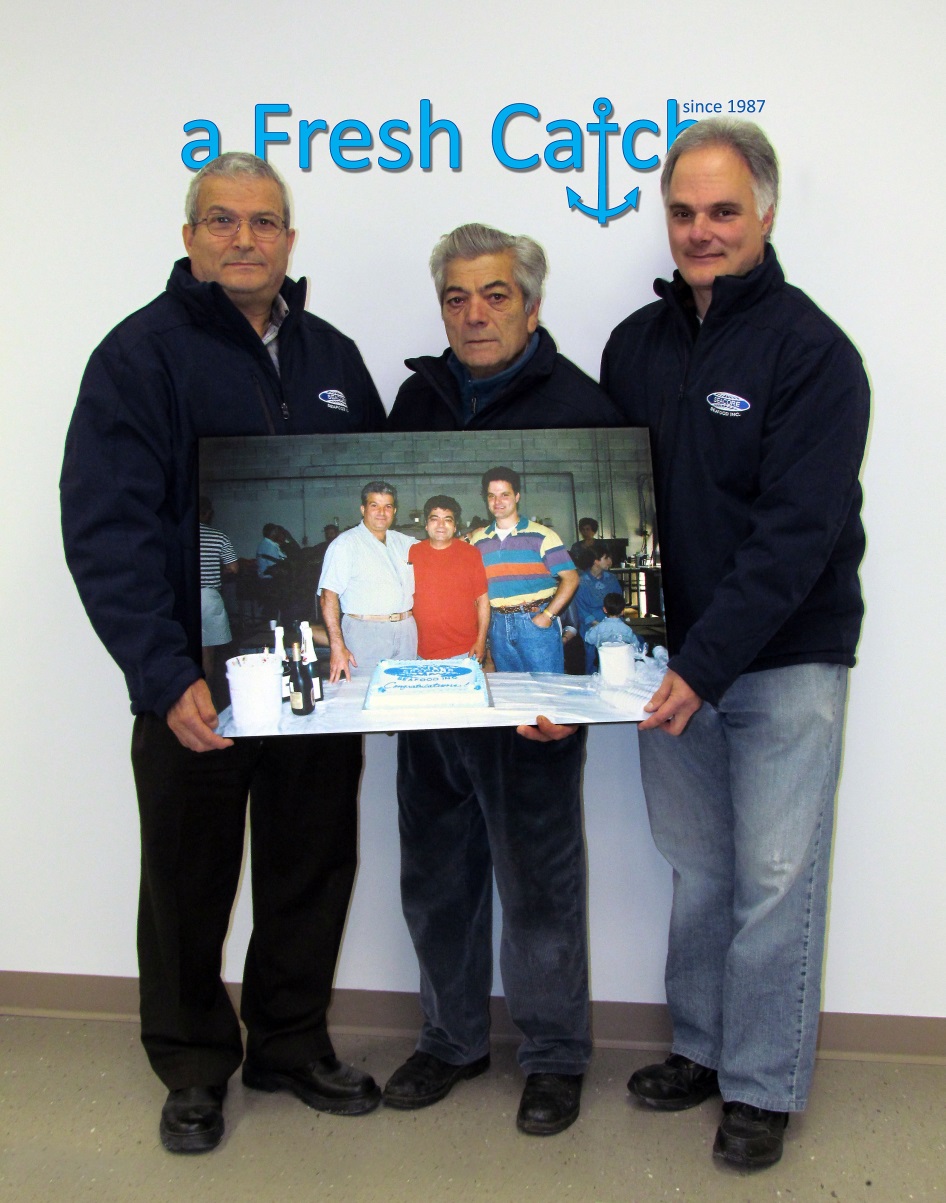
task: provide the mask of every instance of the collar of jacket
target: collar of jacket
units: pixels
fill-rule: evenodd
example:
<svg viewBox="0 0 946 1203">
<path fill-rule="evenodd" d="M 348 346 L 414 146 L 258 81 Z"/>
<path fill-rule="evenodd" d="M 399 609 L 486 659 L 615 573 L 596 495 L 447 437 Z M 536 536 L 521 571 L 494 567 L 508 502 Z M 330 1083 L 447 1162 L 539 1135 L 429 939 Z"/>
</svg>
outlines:
<svg viewBox="0 0 946 1203">
<path fill-rule="evenodd" d="M 451 351 L 449 347 L 439 356 L 423 356 L 406 360 L 405 366 L 426 380 L 453 412 L 459 425 L 463 426 L 459 384 L 448 362 Z M 548 377 L 554 369 L 558 346 L 541 324 L 538 328 L 539 342 L 535 352 L 495 398 L 490 403 L 490 407 L 501 404 L 504 399 L 518 394 L 521 388 L 530 387 L 537 380 Z"/>
<path fill-rule="evenodd" d="M 193 277 L 189 258 L 185 257 L 175 262 L 165 290 L 184 306 L 193 322 L 198 325 L 215 325 L 225 330 L 232 336 L 245 340 L 255 341 L 262 348 L 263 342 L 217 282 L 199 282 Z M 307 291 L 307 282 L 305 278 L 295 281 L 286 276 L 279 291 L 290 310 L 280 327 L 280 339 L 290 335 L 304 309 Z"/>
<path fill-rule="evenodd" d="M 744 276 L 720 276 L 713 283 L 712 299 L 705 320 L 716 323 L 727 319 L 734 314 L 748 310 L 769 294 L 784 286 L 785 280 L 773 247 L 766 243 L 763 261 Z M 676 269 L 671 281 L 659 278 L 654 283 L 654 292 L 689 321 L 695 312 L 692 291 Z"/>
</svg>

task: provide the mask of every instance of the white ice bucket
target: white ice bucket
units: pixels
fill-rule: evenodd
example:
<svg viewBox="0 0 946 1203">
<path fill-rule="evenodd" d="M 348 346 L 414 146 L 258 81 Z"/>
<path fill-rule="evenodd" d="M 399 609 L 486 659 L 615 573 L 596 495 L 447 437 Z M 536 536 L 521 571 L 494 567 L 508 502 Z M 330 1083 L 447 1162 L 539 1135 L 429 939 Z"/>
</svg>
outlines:
<svg viewBox="0 0 946 1203">
<path fill-rule="evenodd" d="M 249 735 L 277 734 L 282 712 L 282 662 L 271 653 L 257 653 L 230 658 L 226 663 L 231 702 L 233 721 L 240 734 Z"/>
<path fill-rule="evenodd" d="M 626 688 L 633 683 L 635 672 L 635 660 L 633 647 L 627 643 L 602 644 L 598 649 L 601 679 L 604 687 L 614 689 Z"/>
</svg>

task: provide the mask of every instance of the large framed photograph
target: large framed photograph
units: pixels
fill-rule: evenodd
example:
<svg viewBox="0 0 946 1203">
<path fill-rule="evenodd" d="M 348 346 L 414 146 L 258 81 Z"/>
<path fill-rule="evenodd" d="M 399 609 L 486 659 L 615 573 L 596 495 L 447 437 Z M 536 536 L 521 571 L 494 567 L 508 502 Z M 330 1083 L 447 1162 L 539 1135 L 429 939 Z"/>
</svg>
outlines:
<svg viewBox="0 0 946 1203">
<path fill-rule="evenodd" d="M 606 428 L 201 439 L 201 598 L 205 669 L 220 715 L 220 734 L 233 737 L 532 724 L 540 714 L 557 723 L 638 722 L 666 667 L 665 629 L 648 434 L 641 428 Z"/>
</svg>

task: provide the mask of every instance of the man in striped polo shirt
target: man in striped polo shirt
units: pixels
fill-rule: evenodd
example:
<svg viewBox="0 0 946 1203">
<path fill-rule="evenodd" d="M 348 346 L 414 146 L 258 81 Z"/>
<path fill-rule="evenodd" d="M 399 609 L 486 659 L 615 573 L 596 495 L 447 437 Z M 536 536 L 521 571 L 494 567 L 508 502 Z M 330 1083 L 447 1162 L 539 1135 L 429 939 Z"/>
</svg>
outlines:
<svg viewBox="0 0 946 1203">
<path fill-rule="evenodd" d="M 521 479 L 516 470 L 503 466 L 489 469 L 482 475 L 482 492 L 494 522 L 473 535 L 471 541 L 481 553 L 486 571 L 491 612 L 488 642 L 496 669 L 501 672 L 544 672 L 565 673 L 560 616 L 578 587 L 579 575 L 559 536 L 552 530 L 519 515 Z"/>
<path fill-rule="evenodd" d="M 202 664 L 207 681 L 212 681 L 215 665 L 215 649 L 231 642 L 231 632 L 227 613 L 221 592 L 222 574 L 235 574 L 238 570 L 238 558 L 228 537 L 221 531 L 210 526 L 214 512 L 209 497 L 201 496 L 199 503 L 200 582 L 202 634 Z"/>
</svg>

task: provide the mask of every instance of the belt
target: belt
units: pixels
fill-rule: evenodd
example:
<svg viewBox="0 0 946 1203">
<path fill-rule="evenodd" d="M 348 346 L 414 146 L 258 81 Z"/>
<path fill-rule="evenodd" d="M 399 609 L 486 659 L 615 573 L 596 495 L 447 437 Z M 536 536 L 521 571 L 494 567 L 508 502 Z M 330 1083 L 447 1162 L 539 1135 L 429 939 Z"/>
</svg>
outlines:
<svg viewBox="0 0 946 1203">
<path fill-rule="evenodd" d="M 381 622 L 398 622 L 406 619 L 412 616 L 412 610 L 403 612 L 379 615 L 357 614 L 348 613 L 346 617 L 360 621 Z"/>
<path fill-rule="evenodd" d="M 544 610 L 552 599 L 549 597 L 530 603 L 515 605 L 499 605 L 491 607 L 494 612 L 505 614 L 528 613 L 535 613 Z"/>
</svg>

